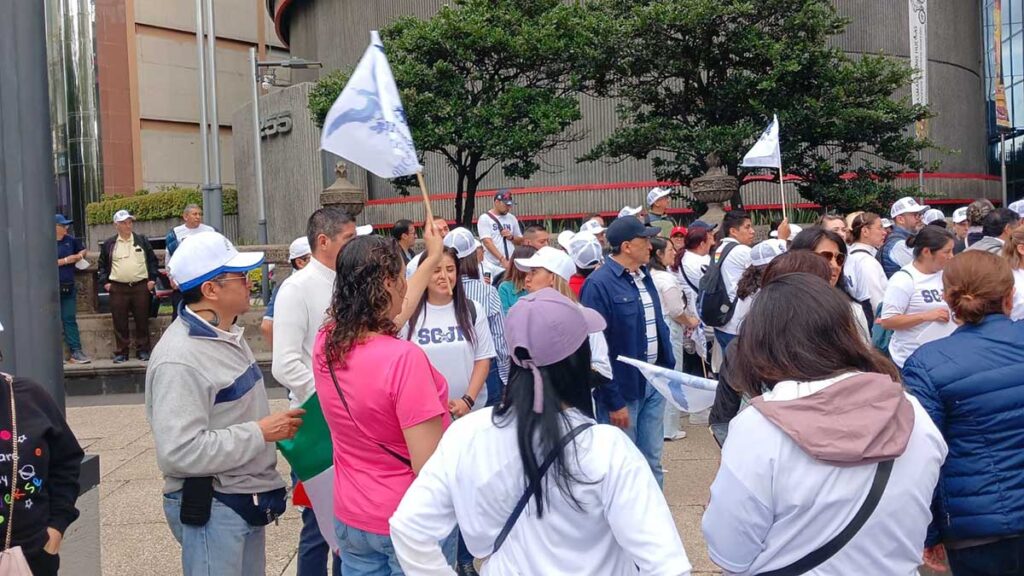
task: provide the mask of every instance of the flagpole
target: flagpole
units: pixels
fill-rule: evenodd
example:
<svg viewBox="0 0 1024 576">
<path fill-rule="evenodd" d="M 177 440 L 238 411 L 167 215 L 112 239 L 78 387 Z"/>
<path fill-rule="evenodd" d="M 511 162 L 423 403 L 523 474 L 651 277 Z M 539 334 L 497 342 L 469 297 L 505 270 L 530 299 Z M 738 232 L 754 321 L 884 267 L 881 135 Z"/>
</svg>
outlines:
<svg viewBox="0 0 1024 576">
<path fill-rule="evenodd" d="M 779 173 L 780 193 L 780 197 L 782 204 L 782 211 L 783 219 L 787 219 L 787 214 L 785 194 L 784 183 L 784 175 L 781 158 L 781 152 L 779 158 L 779 163 L 778 167 Z"/>
<path fill-rule="evenodd" d="M 419 185 L 423 198 L 426 214 L 426 218 L 424 226 L 433 226 L 434 217 L 432 211 L 425 181 L 421 170 L 416 173 Z M 447 286 L 449 294 L 453 294 L 453 287 L 448 283 L 446 275 L 445 277 L 445 283 Z"/>
</svg>

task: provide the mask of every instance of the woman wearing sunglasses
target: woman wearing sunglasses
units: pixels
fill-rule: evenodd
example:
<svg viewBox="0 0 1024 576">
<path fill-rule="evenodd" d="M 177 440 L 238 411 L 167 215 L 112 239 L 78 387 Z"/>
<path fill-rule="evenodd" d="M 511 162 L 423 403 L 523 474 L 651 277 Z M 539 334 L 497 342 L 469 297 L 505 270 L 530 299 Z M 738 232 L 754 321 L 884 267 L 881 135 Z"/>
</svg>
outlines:
<svg viewBox="0 0 1024 576">
<path fill-rule="evenodd" d="M 818 226 L 814 226 L 801 231 L 794 239 L 790 247 L 790 251 L 807 250 L 813 252 L 826 260 L 829 265 L 831 274 L 829 282 L 832 286 L 837 288 L 846 295 L 851 305 L 858 330 L 865 342 L 871 343 L 870 330 L 867 313 L 864 306 L 853 297 L 843 272 L 848 254 L 848 250 L 844 239 L 837 233 Z"/>
<path fill-rule="evenodd" d="M 889 353 L 894 363 L 902 369 L 905 361 L 923 344 L 949 335 L 957 327 L 951 323 L 949 307 L 943 298 L 943 270 L 948 262 L 953 259 L 954 238 L 951 232 L 937 226 L 925 226 L 921 231 L 906 240 L 907 246 L 913 250 L 914 260 L 902 268 L 890 278 L 883 300 L 879 323 L 883 328 L 894 331 L 889 344 Z"/>
</svg>

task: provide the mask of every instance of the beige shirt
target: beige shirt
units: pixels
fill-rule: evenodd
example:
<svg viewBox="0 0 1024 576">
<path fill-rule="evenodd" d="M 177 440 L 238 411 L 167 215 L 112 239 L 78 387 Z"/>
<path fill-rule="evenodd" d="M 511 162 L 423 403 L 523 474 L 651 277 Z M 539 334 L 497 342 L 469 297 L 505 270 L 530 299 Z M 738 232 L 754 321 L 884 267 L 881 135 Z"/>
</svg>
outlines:
<svg viewBox="0 0 1024 576">
<path fill-rule="evenodd" d="M 148 278 L 148 272 L 146 264 L 145 252 L 140 248 L 136 248 L 133 236 L 126 239 L 117 236 L 112 254 L 110 280 L 115 282 L 126 283 L 139 282 Z"/>
</svg>

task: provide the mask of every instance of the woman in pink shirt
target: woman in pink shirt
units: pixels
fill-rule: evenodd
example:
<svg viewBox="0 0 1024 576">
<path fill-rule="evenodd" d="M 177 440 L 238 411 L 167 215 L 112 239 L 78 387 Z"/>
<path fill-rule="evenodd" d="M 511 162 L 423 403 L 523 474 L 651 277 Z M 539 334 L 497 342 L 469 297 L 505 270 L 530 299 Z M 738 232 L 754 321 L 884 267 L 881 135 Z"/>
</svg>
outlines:
<svg viewBox="0 0 1024 576">
<path fill-rule="evenodd" d="M 354 576 L 402 573 L 391 544 L 388 521 L 420 469 L 434 451 L 449 422 L 447 383 L 416 344 L 395 337 L 399 327 L 405 323 L 411 310 L 403 310 L 407 288 L 414 296 L 422 293 L 441 256 L 441 240 L 429 226 L 424 232 L 428 251 L 407 286 L 402 258 L 394 240 L 373 235 L 356 238 L 341 251 L 337 260 L 337 279 L 327 322 L 316 338 L 313 361 L 316 389 L 334 443 L 334 499 L 335 529 L 341 552 L 343 574 Z M 413 306 L 420 298 L 411 298 Z"/>
</svg>

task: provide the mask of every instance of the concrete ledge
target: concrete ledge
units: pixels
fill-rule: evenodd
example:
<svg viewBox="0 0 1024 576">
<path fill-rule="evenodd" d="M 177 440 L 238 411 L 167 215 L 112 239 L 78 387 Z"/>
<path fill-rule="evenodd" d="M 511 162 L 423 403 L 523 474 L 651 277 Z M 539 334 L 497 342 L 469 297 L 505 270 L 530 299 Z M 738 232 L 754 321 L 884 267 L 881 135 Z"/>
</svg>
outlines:
<svg viewBox="0 0 1024 576">
<path fill-rule="evenodd" d="M 130 394 L 145 393 L 145 377 L 148 363 L 133 359 L 117 365 L 110 360 L 94 360 L 91 364 L 79 365 L 65 365 L 64 374 L 65 391 L 68 396 L 80 396 L 114 394 Z M 257 362 L 263 372 L 265 385 L 269 388 L 280 386 L 273 377 L 271 370 L 272 356 L 270 352 L 256 353 Z"/>
</svg>

